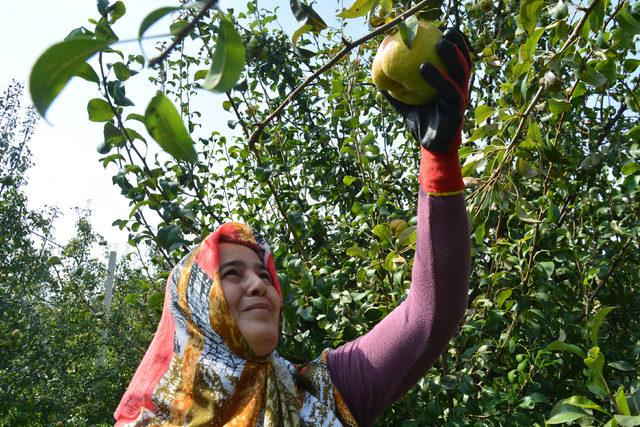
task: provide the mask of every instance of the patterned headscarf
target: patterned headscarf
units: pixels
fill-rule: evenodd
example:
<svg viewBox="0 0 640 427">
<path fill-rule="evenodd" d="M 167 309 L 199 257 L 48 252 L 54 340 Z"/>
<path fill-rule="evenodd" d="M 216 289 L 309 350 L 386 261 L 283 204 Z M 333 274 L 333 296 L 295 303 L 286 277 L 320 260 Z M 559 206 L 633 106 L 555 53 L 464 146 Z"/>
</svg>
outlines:
<svg viewBox="0 0 640 427">
<path fill-rule="evenodd" d="M 256 356 L 240 332 L 225 300 L 218 269 L 219 263 L 219 242 L 232 242 L 249 246 L 258 254 L 270 273 L 272 283 L 281 296 L 273 258 L 265 241 L 245 224 L 231 222 L 221 226 L 177 264 L 167 281 L 163 310 L 158 330 L 115 413 L 116 426 L 297 426 L 301 425 L 324 426 L 341 426 L 338 416 L 349 425 L 355 425 L 338 392 L 332 385 L 326 363 L 326 350 L 320 358 L 301 369 L 295 367 L 275 352 L 261 358 Z"/>
</svg>

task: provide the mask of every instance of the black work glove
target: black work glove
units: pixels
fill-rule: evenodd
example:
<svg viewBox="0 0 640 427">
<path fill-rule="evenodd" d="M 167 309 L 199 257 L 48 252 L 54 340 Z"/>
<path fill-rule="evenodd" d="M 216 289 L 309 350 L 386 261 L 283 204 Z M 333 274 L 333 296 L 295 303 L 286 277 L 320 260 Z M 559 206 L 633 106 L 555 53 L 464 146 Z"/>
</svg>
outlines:
<svg viewBox="0 0 640 427">
<path fill-rule="evenodd" d="M 395 99 L 385 91 L 381 91 L 389 102 L 402 116 L 406 125 L 414 137 L 426 150 L 436 153 L 445 153 L 457 150 L 461 143 L 461 135 L 463 118 L 468 102 L 468 88 L 471 72 L 472 62 L 469 44 L 465 35 L 456 29 L 449 28 L 444 31 L 442 39 L 437 43 L 437 50 L 448 71 L 448 76 L 442 72 L 435 66 L 429 63 L 422 64 L 420 68 L 420 74 L 425 81 L 436 89 L 438 94 L 434 100 L 423 105 L 409 105 Z"/>
</svg>

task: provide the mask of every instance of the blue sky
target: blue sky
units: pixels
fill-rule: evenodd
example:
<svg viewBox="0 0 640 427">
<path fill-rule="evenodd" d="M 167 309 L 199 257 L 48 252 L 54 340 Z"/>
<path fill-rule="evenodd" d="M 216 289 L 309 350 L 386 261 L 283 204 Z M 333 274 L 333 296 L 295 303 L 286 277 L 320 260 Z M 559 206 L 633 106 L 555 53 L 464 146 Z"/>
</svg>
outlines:
<svg viewBox="0 0 640 427">
<path fill-rule="evenodd" d="M 50 109 L 47 116 L 49 123 L 40 121 L 30 146 L 33 156 L 34 165 L 28 174 L 27 196 L 32 210 L 52 206 L 59 207 L 61 215 L 55 224 L 55 240 L 62 244 L 73 236 L 73 225 L 76 219 L 73 207 L 88 207 L 93 211 L 92 220 L 94 228 L 108 239 L 111 248 L 123 253 L 127 250 L 126 233 L 110 225 L 114 219 L 127 217 L 129 210 L 127 201 L 111 183 L 111 173 L 102 168 L 96 148 L 102 138 L 102 124 L 87 121 L 86 104 L 90 98 L 99 96 L 97 86 L 76 78 L 69 84 Z M 29 2 L 4 2 L 0 22 L 3 39 L 3 53 L 0 57 L 0 90 L 13 79 L 27 83 L 32 63 L 48 46 L 64 38 L 72 28 L 88 24 L 87 19 L 96 16 L 95 0 L 77 0 L 51 1 L 37 0 Z M 114 26 L 121 39 L 134 39 L 143 18 L 151 11 L 162 6 L 175 5 L 178 1 L 152 0 L 125 1 L 128 13 Z M 156 90 L 143 76 L 136 76 L 135 82 L 127 86 L 127 94 L 142 110 Z M 271 9 L 278 7 L 279 20 L 285 31 L 292 33 L 297 26 L 286 0 L 261 0 L 259 6 Z M 216 127 L 216 117 L 221 130 L 226 128 L 227 114 L 220 108 L 223 98 L 219 95 L 204 93 L 197 102 L 213 106 L 212 126 Z M 335 11 L 342 2 L 324 0 L 316 9 L 330 25 L 335 25 Z M 164 33 L 168 20 L 149 30 L 148 34 Z M 138 52 L 137 42 L 118 47 L 126 51 Z M 237 7 L 238 3 L 230 0 L 221 0 L 221 7 Z M 150 44 L 145 52 L 154 52 Z"/>
</svg>

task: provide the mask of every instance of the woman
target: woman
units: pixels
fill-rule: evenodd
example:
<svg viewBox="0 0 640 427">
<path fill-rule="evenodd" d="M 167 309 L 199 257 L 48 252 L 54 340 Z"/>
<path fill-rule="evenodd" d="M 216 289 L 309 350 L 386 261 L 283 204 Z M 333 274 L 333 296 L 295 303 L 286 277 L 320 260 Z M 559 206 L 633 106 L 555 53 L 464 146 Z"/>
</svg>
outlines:
<svg viewBox="0 0 640 427">
<path fill-rule="evenodd" d="M 223 224 L 176 266 L 168 280 L 163 312 L 158 331 L 115 413 L 118 426 L 176 425 L 249 426 L 366 426 L 371 425 L 379 414 L 414 385 L 445 349 L 465 310 L 468 290 L 469 264 L 468 228 L 463 195 L 463 185 L 457 150 L 460 145 L 463 115 L 466 108 L 471 64 L 469 47 L 464 36 L 455 30 L 446 30 L 437 49 L 449 71 L 449 78 L 431 64 L 423 64 L 419 74 L 440 93 L 435 101 L 421 106 L 406 105 L 385 94 L 421 145 L 417 244 L 410 292 L 407 299 L 367 334 L 336 349 L 324 351 L 319 358 L 301 368 L 294 366 L 274 352 L 279 336 L 281 296 L 273 259 L 265 242 L 246 225 L 235 223 Z"/>
</svg>

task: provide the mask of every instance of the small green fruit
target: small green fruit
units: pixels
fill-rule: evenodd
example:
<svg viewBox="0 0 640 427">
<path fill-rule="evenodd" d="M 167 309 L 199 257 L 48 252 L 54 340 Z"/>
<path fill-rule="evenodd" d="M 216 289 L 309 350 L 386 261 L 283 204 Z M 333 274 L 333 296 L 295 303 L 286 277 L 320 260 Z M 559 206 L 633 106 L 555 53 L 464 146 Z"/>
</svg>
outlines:
<svg viewBox="0 0 640 427">
<path fill-rule="evenodd" d="M 491 0 L 481 0 L 479 4 L 479 8 L 484 12 L 490 12 L 493 8 L 493 1 Z"/>
</svg>

